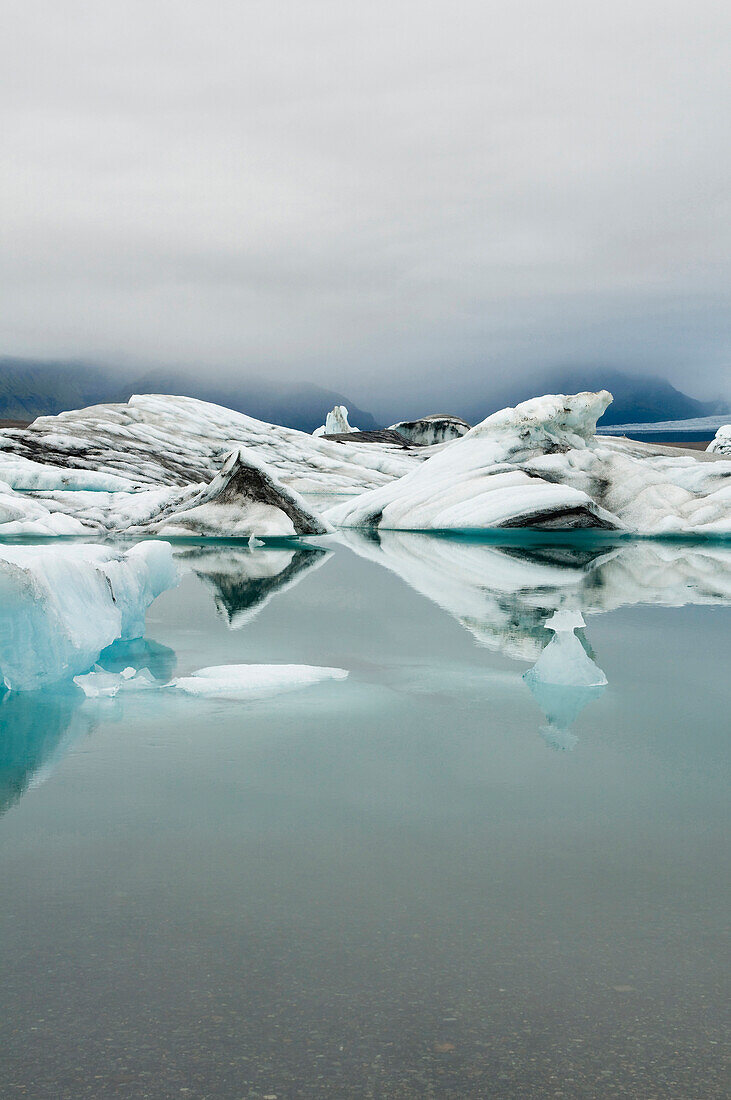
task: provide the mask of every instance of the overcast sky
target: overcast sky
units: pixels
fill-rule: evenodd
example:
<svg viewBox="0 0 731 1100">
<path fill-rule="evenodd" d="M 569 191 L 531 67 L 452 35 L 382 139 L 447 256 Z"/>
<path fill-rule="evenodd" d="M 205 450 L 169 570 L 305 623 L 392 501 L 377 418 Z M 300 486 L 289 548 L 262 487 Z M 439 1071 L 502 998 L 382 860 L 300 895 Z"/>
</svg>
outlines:
<svg viewBox="0 0 731 1100">
<path fill-rule="evenodd" d="M 4 0 L 2 40 L 0 354 L 96 358 L 123 365 L 180 365 L 332 384 L 365 402 L 378 386 L 443 393 L 558 364 L 599 363 L 660 374 L 701 397 L 731 392 L 728 311 L 731 280 L 729 186 L 729 7 L 706 0 L 579 0 L 299 1 Z"/>
</svg>

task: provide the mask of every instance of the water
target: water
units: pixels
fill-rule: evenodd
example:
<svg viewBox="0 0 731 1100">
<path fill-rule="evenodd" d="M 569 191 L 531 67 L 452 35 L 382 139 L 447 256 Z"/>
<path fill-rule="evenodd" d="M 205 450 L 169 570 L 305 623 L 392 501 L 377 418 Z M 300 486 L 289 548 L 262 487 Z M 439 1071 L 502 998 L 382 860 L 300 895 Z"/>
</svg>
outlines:
<svg viewBox="0 0 731 1100">
<path fill-rule="evenodd" d="M 177 547 L 184 583 L 152 604 L 145 641 L 116 644 L 102 658 L 107 669 L 147 666 L 161 680 L 208 665 L 238 662 L 298 662 L 346 667 L 350 676 L 256 703 L 175 697 L 163 691 L 90 701 L 70 686 L 6 695 L 0 706 L 0 1061 L 0 1096 L 45 1098 L 114 1097 L 718 1097 L 729 1094 L 724 1065 L 728 894 L 727 811 L 731 547 L 663 543 L 492 544 L 414 535 L 383 535 L 379 542 L 357 537 L 329 552 Z M 562 685 L 525 677 L 551 636 L 544 624 L 558 606 L 583 612 L 587 626 L 568 639 L 606 676 L 607 685 L 573 683 L 569 657 Z"/>
</svg>

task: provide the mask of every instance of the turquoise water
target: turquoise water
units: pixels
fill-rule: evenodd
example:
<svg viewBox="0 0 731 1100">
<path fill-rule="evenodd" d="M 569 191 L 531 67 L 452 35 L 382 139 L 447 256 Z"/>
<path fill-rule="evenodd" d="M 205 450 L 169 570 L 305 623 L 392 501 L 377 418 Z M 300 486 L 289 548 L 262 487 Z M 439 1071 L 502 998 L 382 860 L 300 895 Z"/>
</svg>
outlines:
<svg viewBox="0 0 731 1100">
<path fill-rule="evenodd" d="M 44 1098 L 113 1097 L 721 1097 L 730 1089 L 723 1061 L 727 1019 L 729 649 L 731 548 L 701 544 L 519 541 L 509 544 L 409 535 L 353 537 L 328 551 L 177 546 L 184 581 L 151 605 L 145 639 L 111 646 L 100 661 L 109 670 L 147 667 L 162 681 L 208 665 L 248 662 L 341 666 L 350 676 L 259 701 L 185 698 L 155 691 L 94 700 L 67 684 L 0 700 L 0 1095 Z M 525 677 L 553 635 L 544 625 L 558 607 L 583 613 L 585 621 L 559 653 L 564 683 Z M 576 646 L 607 683 L 576 683 Z"/>
</svg>

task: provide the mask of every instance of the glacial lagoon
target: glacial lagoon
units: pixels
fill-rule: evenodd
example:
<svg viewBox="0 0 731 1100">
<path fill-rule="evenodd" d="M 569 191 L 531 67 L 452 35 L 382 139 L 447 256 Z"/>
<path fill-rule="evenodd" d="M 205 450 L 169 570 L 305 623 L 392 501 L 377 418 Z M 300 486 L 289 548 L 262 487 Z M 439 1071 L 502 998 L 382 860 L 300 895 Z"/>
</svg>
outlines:
<svg viewBox="0 0 731 1100">
<path fill-rule="evenodd" d="M 181 582 L 158 596 L 147 611 L 145 637 L 112 643 L 97 662 L 111 676 L 144 669 L 162 686 L 206 666 L 250 663 L 319 666 L 346 670 L 349 675 L 255 698 L 196 697 L 163 688 L 90 698 L 69 678 L 0 696 L 0 1075 L 2 1097 L 378 1097 L 722 1097 L 729 1091 L 723 1056 L 727 1017 L 729 640 L 731 548 L 728 543 L 511 535 L 498 539 L 355 532 L 252 549 L 236 543 L 174 544 Z M 0 659 L 31 666 L 42 648 L 38 629 L 22 654 L 11 593 L 0 611 Z"/>
</svg>

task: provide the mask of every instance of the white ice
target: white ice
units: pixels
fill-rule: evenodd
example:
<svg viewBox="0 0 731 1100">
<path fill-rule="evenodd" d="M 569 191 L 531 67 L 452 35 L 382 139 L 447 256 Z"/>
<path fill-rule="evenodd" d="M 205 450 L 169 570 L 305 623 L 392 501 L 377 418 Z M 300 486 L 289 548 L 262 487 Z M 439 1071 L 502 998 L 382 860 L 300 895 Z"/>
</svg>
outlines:
<svg viewBox="0 0 731 1100">
<path fill-rule="evenodd" d="M 545 624 L 546 629 L 553 631 L 554 636 L 542 652 L 532 669 L 525 674 L 526 678 L 532 678 L 551 684 L 578 687 L 596 687 L 606 685 L 607 681 L 605 674 L 587 654 L 574 630 L 585 627 L 583 616 L 577 611 L 562 609 L 549 618 Z"/>
<path fill-rule="evenodd" d="M 459 417 L 448 415 L 430 415 L 411 421 L 401 421 L 389 426 L 389 430 L 395 431 L 411 442 L 421 445 L 433 445 L 451 441 L 461 437 L 468 432 L 471 426 Z"/>
<path fill-rule="evenodd" d="M 707 448 L 707 452 L 731 456 L 731 424 L 726 424 L 718 428 L 714 438 Z"/>
<path fill-rule="evenodd" d="M 206 537 L 246 537 L 249 541 L 259 535 L 266 537 L 289 537 L 295 535 L 322 535 L 332 530 L 296 491 L 284 485 L 253 452 L 240 448 L 227 456 L 220 472 L 204 489 L 193 489 L 189 496 L 164 504 L 160 513 L 131 528 L 130 533 L 140 534 L 153 533 L 167 537 L 196 535 Z"/>
<path fill-rule="evenodd" d="M 350 425 L 348 419 L 348 410 L 346 406 L 342 405 L 336 405 L 327 415 L 325 424 L 314 430 L 313 436 L 318 437 L 324 435 L 331 435 L 351 433 L 360 431 L 359 429 Z"/>
<path fill-rule="evenodd" d="M 227 455 L 243 453 L 281 490 L 317 495 L 318 500 L 341 500 L 320 516 L 324 504 L 300 506 L 300 513 L 309 512 L 308 527 L 374 527 L 400 530 L 603 527 L 638 534 L 731 534 L 731 459 L 721 442 L 703 453 L 596 435 L 596 421 L 612 398 L 605 392 L 540 397 L 494 414 L 455 440 L 407 449 L 388 443 L 337 442 L 276 426 L 195 399 L 152 395 L 131 398 L 127 405 L 106 405 L 38 420 L 25 429 L 0 429 L 0 502 L 0 535 L 141 534 L 145 532 L 243 537 L 300 534 L 277 496 L 232 501 L 215 496 Z"/>
<path fill-rule="evenodd" d="M 148 669 L 137 670 L 132 667 L 125 668 L 120 673 L 109 672 L 95 665 L 88 674 L 74 676 L 74 683 L 81 688 L 86 696 L 90 698 L 115 697 L 122 690 L 146 690 L 156 686 L 156 681 Z"/>
<path fill-rule="evenodd" d="M 330 508 L 324 515 L 337 527 L 368 527 L 409 530 L 532 527 L 559 529 L 594 526 L 643 534 L 691 533 L 731 534 L 731 461 L 717 455 L 596 436 L 596 422 L 612 399 L 607 391 L 597 393 L 546 396 L 494 414 L 455 441 L 436 449 L 425 462 L 400 479 Z"/>
<path fill-rule="evenodd" d="M 348 675 L 347 669 L 302 665 L 232 664 L 200 669 L 189 676 L 176 678 L 168 686 L 177 691 L 192 695 L 220 698 L 245 699 L 263 699 L 328 680 L 344 680 Z"/>
</svg>

